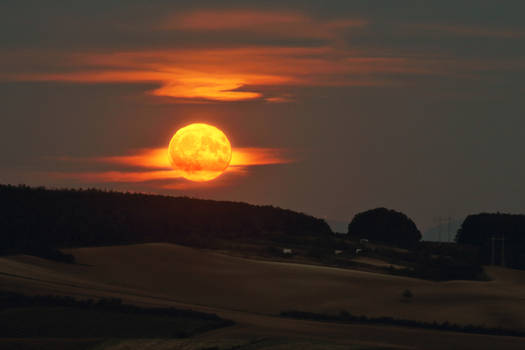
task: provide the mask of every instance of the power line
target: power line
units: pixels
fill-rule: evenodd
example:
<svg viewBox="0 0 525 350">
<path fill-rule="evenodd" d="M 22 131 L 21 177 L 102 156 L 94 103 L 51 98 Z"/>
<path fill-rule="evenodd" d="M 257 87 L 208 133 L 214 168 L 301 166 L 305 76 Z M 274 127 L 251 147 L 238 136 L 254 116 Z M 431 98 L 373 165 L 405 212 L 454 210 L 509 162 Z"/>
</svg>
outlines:
<svg viewBox="0 0 525 350">
<path fill-rule="evenodd" d="M 443 221 L 443 218 L 440 216 L 434 218 L 434 222 L 436 226 L 438 235 L 438 241 L 440 242 L 442 241 L 441 237 Z"/>
<path fill-rule="evenodd" d="M 450 239 L 451 231 L 452 218 L 449 215 L 448 219 L 447 228 L 447 242 L 451 242 L 451 237 Z"/>
</svg>

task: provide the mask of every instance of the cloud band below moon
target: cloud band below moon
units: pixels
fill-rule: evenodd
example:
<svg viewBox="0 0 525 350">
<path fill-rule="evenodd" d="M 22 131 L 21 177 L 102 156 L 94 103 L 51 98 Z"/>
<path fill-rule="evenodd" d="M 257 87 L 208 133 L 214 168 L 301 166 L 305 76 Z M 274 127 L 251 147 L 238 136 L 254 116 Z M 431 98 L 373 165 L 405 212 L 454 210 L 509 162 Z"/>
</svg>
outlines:
<svg viewBox="0 0 525 350">
<path fill-rule="evenodd" d="M 182 178 L 181 174 L 170 165 L 166 148 L 149 148 L 140 149 L 125 155 L 97 157 L 57 157 L 60 162 L 88 164 L 103 164 L 110 167 L 110 170 L 79 172 L 50 172 L 46 174 L 52 178 L 76 180 L 91 183 L 129 183 L 150 182 L 166 180 L 178 180 Z M 278 148 L 232 148 L 232 159 L 228 168 L 224 173 L 241 175 L 248 172 L 248 168 L 256 166 L 284 164 L 296 162 L 297 159 L 290 150 Z M 181 184 L 173 185 L 163 183 L 161 188 L 181 188 Z M 193 183 L 193 187 L 198 186 Z M 210 186 L 205 184 L 201 186 Z"/>
</svg>

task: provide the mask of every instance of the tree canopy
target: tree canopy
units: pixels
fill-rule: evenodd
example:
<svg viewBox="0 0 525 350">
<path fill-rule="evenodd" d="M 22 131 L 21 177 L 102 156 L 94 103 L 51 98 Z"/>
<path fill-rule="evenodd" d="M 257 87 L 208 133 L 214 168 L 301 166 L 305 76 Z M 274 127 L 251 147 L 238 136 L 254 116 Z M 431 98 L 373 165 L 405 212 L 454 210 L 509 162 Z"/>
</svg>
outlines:
<svg viewBox="0 0 525 350">
<path fill-rule="evenodd" d="M 414 222 L 403 213 L 385 208 L 378 208 L 359 213 L 353 218 L 348 227 L 348 232 L 349 236 L 357 238 L 365 238 L 374 241 L 404 247 L 412 247 L 418 243 L 421 238 L 421 234 Z"/>
<path fill-rule="evenodd" d="M 502 249 L 504 256 L 504 262 L 507 266 L 521 269 L 525 268 L 525 215 L 518 215 L 498 213 L 483 213 L 467 216 L 455 237 L 458 244 L 471 245 L 480 247 L 482 257 L 484 263 L 491 263 L 492 246 L 494 237 L 495 263 L 502 263 Z"/>
</svg>

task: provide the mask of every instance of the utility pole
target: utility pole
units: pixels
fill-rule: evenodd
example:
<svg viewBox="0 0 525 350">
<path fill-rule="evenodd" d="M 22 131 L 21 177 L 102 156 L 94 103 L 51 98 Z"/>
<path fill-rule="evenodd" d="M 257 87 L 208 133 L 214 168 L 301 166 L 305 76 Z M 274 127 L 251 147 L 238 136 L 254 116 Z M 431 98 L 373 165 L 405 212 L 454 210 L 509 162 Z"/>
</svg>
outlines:
<svg viewBox="0 0 525 350">
<path fill-rule="evenodd" d="M 502 244 L 501 249 L 501 266 L 505 267 L 505 260 L 504 256 L 505 240 L 504 235 L 503 233 L 501 240 Z"/>
<path fill-rule="evenodd" d="M 491 238 L 491 263 L 492 265 L 496 265 L 496 256 L 495 258 L 496 253 L 496 249 L 495 245 L 497 241 L 501 242 L 501 258 L 500 263 L 499 265 L 504 267 L 505 265 L 505 239 L 504 234 L 499 238 L 497 238 L 496 235 L 492 235 Z"/>
<path fill-rule="evenodd" d="M 441 216 L 439 216 L 436 218 L 436 222 L 438 230 L 438 241 L 441 242 L 442 240 L 442 230 L 443 220 Z"/>
<path fill-rule="evenodd" d="M 451 232 L 451 220 L 452 220 L 450 216 L 448 217 L 447 230 L 447 242 L 451 242 L 450 236 Z"/>
<path fill-rule="evenodd" d="M 495 235 L 491 236 L 491 265 L 495 265 Z"/>
</svg>

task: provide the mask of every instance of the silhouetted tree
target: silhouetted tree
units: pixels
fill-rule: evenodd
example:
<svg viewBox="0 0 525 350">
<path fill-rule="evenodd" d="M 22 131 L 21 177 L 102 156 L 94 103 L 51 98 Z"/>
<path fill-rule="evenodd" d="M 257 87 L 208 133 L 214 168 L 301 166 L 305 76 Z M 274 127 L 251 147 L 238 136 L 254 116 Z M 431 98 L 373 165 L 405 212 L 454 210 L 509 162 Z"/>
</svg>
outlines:
<svg viewBox="0 0 525 350">
<path fill-rule="evenodd" d="M 348 232 L 349 236 L 359 239 L 364 238 L 374 241 L 408 248 L 413 247 L 421 240 L 421 234 L 413 221 L 404 214 L 396 211 L 383 208 L 377 208 L 357 214 L 350 223 L 348 227 Z"/>
<path fill-rule="evenodd" d="M 483 214 L 470 215 L 464 220 L 456 236 L 456 243 L 464 245 L 471 245 L 479 247 L 483 263 L 491 263 L 492 238 L 505 239 L 504 247 L 505 265 L 511 267 L 516 268 L 525 269 L 525 215 L 518 215 L 495 213 L 496 214 L 482 213 Z M 498 256 L 497 263 L 501 263 L 501 246 L 502 242 L 498 240 L 494 243 L 497 244 L 495 252 Z"/>
</svg>

